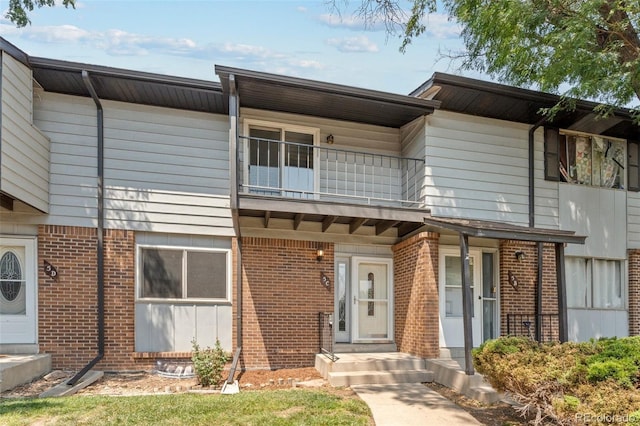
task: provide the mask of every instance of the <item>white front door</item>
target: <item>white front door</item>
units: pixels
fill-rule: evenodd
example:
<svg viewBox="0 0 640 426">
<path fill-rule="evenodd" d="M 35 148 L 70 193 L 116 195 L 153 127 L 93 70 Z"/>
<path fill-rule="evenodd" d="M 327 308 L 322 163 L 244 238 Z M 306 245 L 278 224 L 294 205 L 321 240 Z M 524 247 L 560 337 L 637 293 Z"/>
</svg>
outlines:
<svg viewBox="0 0 640 426">
<path fill-rule="evenodd" d="M 440 320 L 441 324 L 440 335 L 440 347 L 464 347 L 464 339 L 461 262 L 459 250 L 442 248 L 439 261 L 440 297 Z M 476 251 L 470 251 L 469 260 L 472 294 L 472 318 L 473 346 L 479 346 L 482 342 L 482 313 L 483 307 L 480 289 L 481 273 L 480 253 Z"/>
<path fill-rule="evenodd" d="M 37 344 L 37 315 L 36 248 L 35 238 L 10 238 L 0 237 L 0 344 L 4 345 L 17 344 Z"/>
<path fill-rule="evenodd" d="M 352 257 L 352 342 L 357 343 L 389 342 L 393 340 L 393 301 L 392 297 L 393 291 L 393 285 L 392 281 L 393 275 L 392 267 L 393 263 L 391 259 Z"/>
</svg>

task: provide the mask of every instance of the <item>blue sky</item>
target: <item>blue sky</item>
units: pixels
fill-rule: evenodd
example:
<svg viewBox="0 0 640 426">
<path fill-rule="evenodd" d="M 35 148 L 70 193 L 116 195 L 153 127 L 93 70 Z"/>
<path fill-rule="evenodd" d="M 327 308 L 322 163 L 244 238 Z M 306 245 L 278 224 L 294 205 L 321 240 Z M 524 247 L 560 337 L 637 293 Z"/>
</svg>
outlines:
<svg viewBox="0 0 640 426">
<path fill-rule="evenodd" d="M 323 0 L 251 1 L 246 0 L 226 1 L 212 0 L 191 1 L 177 0 L 138 1 L 78 0 L 76 10 L 60 7 L 36 9 L 30 15 L 31 25 L 21 30 L 4 18 L 0 18 L 0 34 L 29 55 L 217 81 L 213 66 L 217 64 L 337 83 L 403 94 L 407 94 L 426 80 L 436 71 L 458 73 L 457 66 L 446 59 L 438 61 L 439 51 L 458 50 L 462 48 L 458 26 L 444 15 L 436 14 L 429 17 L 427 33 L 414 41 L 405 54 L 399 53 L 400 38 L 386 34 L 382 25 L 367 26 L 359 19 L 346 11 L 340 15 L 332 11 Z M 0 0 L 3 17 L 9 0 Z M 466 76 L 479 77 L 467 71 Z"/>
</svg>

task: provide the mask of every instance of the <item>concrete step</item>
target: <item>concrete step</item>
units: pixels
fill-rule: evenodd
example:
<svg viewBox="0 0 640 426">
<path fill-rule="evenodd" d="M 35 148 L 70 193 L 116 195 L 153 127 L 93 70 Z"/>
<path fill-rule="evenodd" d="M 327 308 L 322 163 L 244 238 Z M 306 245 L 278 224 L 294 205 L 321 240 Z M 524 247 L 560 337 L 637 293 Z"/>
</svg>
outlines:
<svg viewBox="0 0 640 426">
<path fill-rule="evenodd" d="M 47 354 L 33 354 L 17 355 L 0 355 L 0 392 L 12 389 L 19 385 L 27 383 L 48 373 L 51 371 L 51 355 Z"/>
<path fill-rule="evenodd" d="M 491 404 L 500 400 L 502 396 L 487 383 L 482 375 L 477 373 L 473 375 L 466 375 L 457 362 L 449 359 L 439 360 L 426 360 L 426 368 L 434 373 L 434 381 L 450 388 L 468 397 L 484 403 Z"/>
<path fill-rule="evenodd" d="M 328 375 L 328 381 L 333 386 L 346 386 L 366 384 L 388 384 L 411 383 L 421 383 L 433 381 L 433 373 L 426 370 L 391 370 L 389 371 L 366 371 L 344 372 L 330 372 Z"/>
<path fill-rule="evenodd" d="M 335 353 L 362 353 L 397 352 L 397 345 L 394 343 L 379 343 L 371 344 L 369 343 L 365 344 L 339 343 L 335 343 L 333 349 Z"/>
<path fill-rule="evenodd" d="M 331 370 L 333 372 L 379 371 L 400 370 L 414 370 L 425 369 L 426 365 L 424 359 L 406 354 L 395 352 L 390 353 L 358 354 L 338 354 L 339 359 L 333 363 Z"/>
</svg>

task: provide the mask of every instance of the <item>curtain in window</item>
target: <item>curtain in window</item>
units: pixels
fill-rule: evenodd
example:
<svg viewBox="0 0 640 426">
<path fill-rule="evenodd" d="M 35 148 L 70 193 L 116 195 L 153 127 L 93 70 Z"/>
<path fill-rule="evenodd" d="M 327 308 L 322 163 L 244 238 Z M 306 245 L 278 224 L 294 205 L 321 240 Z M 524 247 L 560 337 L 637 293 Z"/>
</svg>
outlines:
<svg viewBox="0 0 640 426">
<path fill-rule="evenodd" d="M 589 307 L 589 282 L 591 281 L 590 270 L 587 259 L 581 258 L 574 258 L 569 257 L 565 258 L 567 294 L 567 305 L 571 308 L 585 308 Z"/>
<path fill-rule="evenodd" d="M 593 283 L 593 307 L 610 309 L 623 307 L 621 272 L 621 261 L 594 260 Z"/>
</svg>

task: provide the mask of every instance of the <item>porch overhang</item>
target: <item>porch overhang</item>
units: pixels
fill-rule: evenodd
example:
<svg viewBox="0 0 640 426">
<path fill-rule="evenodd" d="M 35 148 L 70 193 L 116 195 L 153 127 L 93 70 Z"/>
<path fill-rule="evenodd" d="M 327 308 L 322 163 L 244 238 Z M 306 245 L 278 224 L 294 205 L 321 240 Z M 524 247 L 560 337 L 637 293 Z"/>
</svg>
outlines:
<svg viewBox="0 0 640 426">
<path fill-rule="evenodd" d="M 293 230 L 297 230 L 303 222 L 309 222 L 322 223 L 322 232 L 326 232 L 332 224 L 349 224 L 349 233 L 352 234 L 362 227 L 375 227 L 375 235 L 379 235 L 392 228 L 397 229 L 397 237 L 401 238 L 414 231 L 424 226 L 424 220 L 431 212 L 427 209 L 378 206 L 331 202 L 314 199 L 293 199 L 289 198 L 238 194 L 238 213 L 240 217 L 255 217 L 262 218 L 264 228 L 268 228 L 271 219 L 287 219 L 291 221 Z"/>
<path fill-rule="evenodd" d="M 586 237 L 577 235 L 572 231 L 528 227 L 490 221 L 452 218 L 436 217 L 431 216 L 424 219 L 425 224 L 437 228 L 450 230 L 461 234 L 476 237 L 505 240 L 513 240 L 548 243 L 563 243 L 584 244 Z"/>
<path fill-rule="evenodd" d="M 559 322 L 559 332 L 560 342 L 568 341 L 567 304 L 564 259 L 564 245 L 569 243 L 578 244 L 584 244 L 586 237 L 577 235 L 572 231 L 526 227 L 490 221 L 466 219 L 437 217 L 426 217 L 424 221 L 426 225 L 439 229 L 451 230 L 459 234 L 461 267 L 465 364 L 465 373 L 473 376 L 474 370 L 471 351 L 473 347 L 472 316 L 473 308 L 469 254 L 469 236 L 505 240 L 514 240 L 536 242 L 538 246 L 538 274 L 542 275 L 542 264 L 543 260 L 542 247 L 543 243 L 554 243 L 555 250 L 558 318 Z M 541 297 L 542 291 L 539 287 L 537 298 L 537 310 L 541 308 Z M 540 332 L 536 331 L 536 336 Z"/>
</svg>

